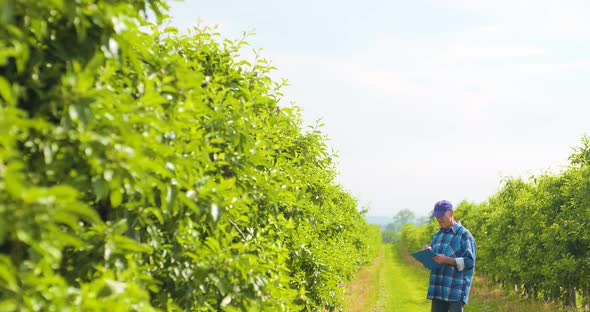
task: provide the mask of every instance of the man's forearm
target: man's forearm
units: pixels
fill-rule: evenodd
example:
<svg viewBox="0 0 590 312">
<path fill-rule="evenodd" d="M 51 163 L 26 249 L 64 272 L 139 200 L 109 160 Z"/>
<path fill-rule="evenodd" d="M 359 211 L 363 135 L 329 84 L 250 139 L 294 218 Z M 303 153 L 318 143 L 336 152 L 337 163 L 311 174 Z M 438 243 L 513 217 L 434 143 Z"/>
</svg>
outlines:
<svg viewBox="0 0 590 312">
<path fill-rule="evenodd" d="M 449 265 L 453 266 L 457 266 L 457 264 L 456 259 L 451 257 L 447 257 L 446 262 Z"/>
<path fill-rule="evenodd" d="M 456 258 L 451 257 L 442 255 L 437 255 L 439 256 L 434 257 L 435 262 L 439 263 L 443 263 L 456 267 L 459 271 L 463 271 L 465 267 L 464 258 L 460 257 Z"/>
</svg>

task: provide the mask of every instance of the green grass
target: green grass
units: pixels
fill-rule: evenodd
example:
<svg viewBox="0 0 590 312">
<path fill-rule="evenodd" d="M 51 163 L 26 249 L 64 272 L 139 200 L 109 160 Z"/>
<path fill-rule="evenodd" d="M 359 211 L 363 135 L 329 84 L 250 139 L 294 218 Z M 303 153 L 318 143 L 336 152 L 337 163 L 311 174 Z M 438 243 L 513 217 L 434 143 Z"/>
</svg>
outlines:
<svg viewBox="0 0 590 312">
<path fill-rule="evenodd" d="M 363 268 L 357 275 L 354 282 L 348 285 L 345 300 L 345 311 L 371 311 L 375 312 L 394 311 L 429 311 L 431 302 L 425 298 L 428 285 L 428 272 L 417 267 L 409 265 L 405 262 L 398 248 L 391 245 L 383 245 L 382 249 L 374 262 L 370 265 Z"/>
<path fill-rule="evenodd" d="M 382 262 L 384 257 L 383 252 L 383 247 L 382 245 L 380 252 L 372 263 L 361 268 L 352 282 L 345 286 L 344 311 L 358 312 L 367 311 L 371 311 L 372 307 L 376 305 L 380 295 L 379 290 L 380 271 L 382 268 Z"/>
<path fill-rule="evenodd" d="M 426 299 L 427 289 L 428 289 L 429 271 L 409 264 L 404 259 L 401 252 L 397 246 L 388 245 L 385 249 L 385 257 L 390 260 L 388 265 L 383 268 L 383 274 L 381 280 L 386 289 L 384 301 L 385 305 L 383 311 L 426 311 L 430 310 L 430 301 Z"/>
</svg>

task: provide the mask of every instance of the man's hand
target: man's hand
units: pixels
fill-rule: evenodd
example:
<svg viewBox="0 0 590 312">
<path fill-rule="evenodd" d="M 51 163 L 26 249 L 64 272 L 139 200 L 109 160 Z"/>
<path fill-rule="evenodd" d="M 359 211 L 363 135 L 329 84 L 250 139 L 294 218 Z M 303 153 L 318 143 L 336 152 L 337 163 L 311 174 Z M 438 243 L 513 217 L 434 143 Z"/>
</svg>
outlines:
<svg viewBox="0 0 590 312">
<path fill-rule="evenodd" d="M 436 255 L 438 256 L 433 257 L 433 259 L 436 263 L 443 264 L 447 264 L 452 266 L 456 266 L 456 262 L 455 259 L 441 254 Z"/>
</svg>

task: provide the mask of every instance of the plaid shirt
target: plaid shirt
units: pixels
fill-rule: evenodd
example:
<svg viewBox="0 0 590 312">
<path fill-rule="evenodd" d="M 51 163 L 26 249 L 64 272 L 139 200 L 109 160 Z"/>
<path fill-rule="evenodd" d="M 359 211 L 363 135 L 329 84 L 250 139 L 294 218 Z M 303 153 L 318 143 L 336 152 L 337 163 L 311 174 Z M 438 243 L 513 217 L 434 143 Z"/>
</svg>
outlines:
<svg viewBox="0 0 590 312">
<path fill-rule="evenodd" d="M 452 266 L 445 264 L 441 268 L 432 270 L 431 272 L 427 298 L 448 301 L 462 301 L 466 304 L 468 301 L 468 297 L 472 281 L 474 270 L 476 248 L 474 239 L 470 232 L 458 222 L 449 229 L 441 229 L 434 234 L 431 245 L 432 250 L 436 253 L 445 255 L 454 258 L 463 258 L 464 269 L 460 272 L 457 267 Z"/>
</svg>

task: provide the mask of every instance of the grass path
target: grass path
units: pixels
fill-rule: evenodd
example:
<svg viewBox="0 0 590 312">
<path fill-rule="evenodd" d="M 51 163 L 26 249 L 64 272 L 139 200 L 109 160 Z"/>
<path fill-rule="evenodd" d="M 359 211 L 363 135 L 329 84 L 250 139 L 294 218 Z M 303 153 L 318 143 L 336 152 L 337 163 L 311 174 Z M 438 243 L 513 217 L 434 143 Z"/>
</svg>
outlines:
<svg viewBox="0 0 590 312">
<path fill-rule="evenodd" d="M 377 259 L 369 266 L 363 268 L 358 274 L 354 282 L 348 285 L 345 300 L 345 311 L 372 312 L 405 311 L 430 311 L 430 301 L 426 299 L 426 295 L 428 284 L 428 271 L 406 263 L 399 250 L 391 245 L 383 245 Z"/>
<path fill-rule="evenodd" d="M 383 274 L 380 275 L 380 283 L 382 287 L 385 305 L 376 311 L 426 311 L 430 310 L 430 301 L 426 299 L 427 290 L 428 286 L 429 272 L 419 267 L 409 265 L 403 258 L 399 249 L 387 244 L 384 249 L 385 257 L 389 265 L 385 265 L 382 269 Z"/>
<path fill-rule="evenodd" d="M 380 252 L 374 261 L 369 265 L 364 266 L 356 275 L 354 281 L 346 285 L 344 311 L 361 312 L 397 312 L 430 311 L 430 301 L 426 299 L 429 271 L 421 266 L 406 252 L 402 252 L 398 246 L 390 245 L 382 245 Z M 581 310 L 565 310 L 557 305 L 523 300 L 510 295 L 504 291 L 489 284 L 483 277 L 475 275 L 470 296 L 469 304 L 465 306 L 465 311 L 474 312 L 529 312 L 552 311 L 583 311 Z"/>
</svg>

